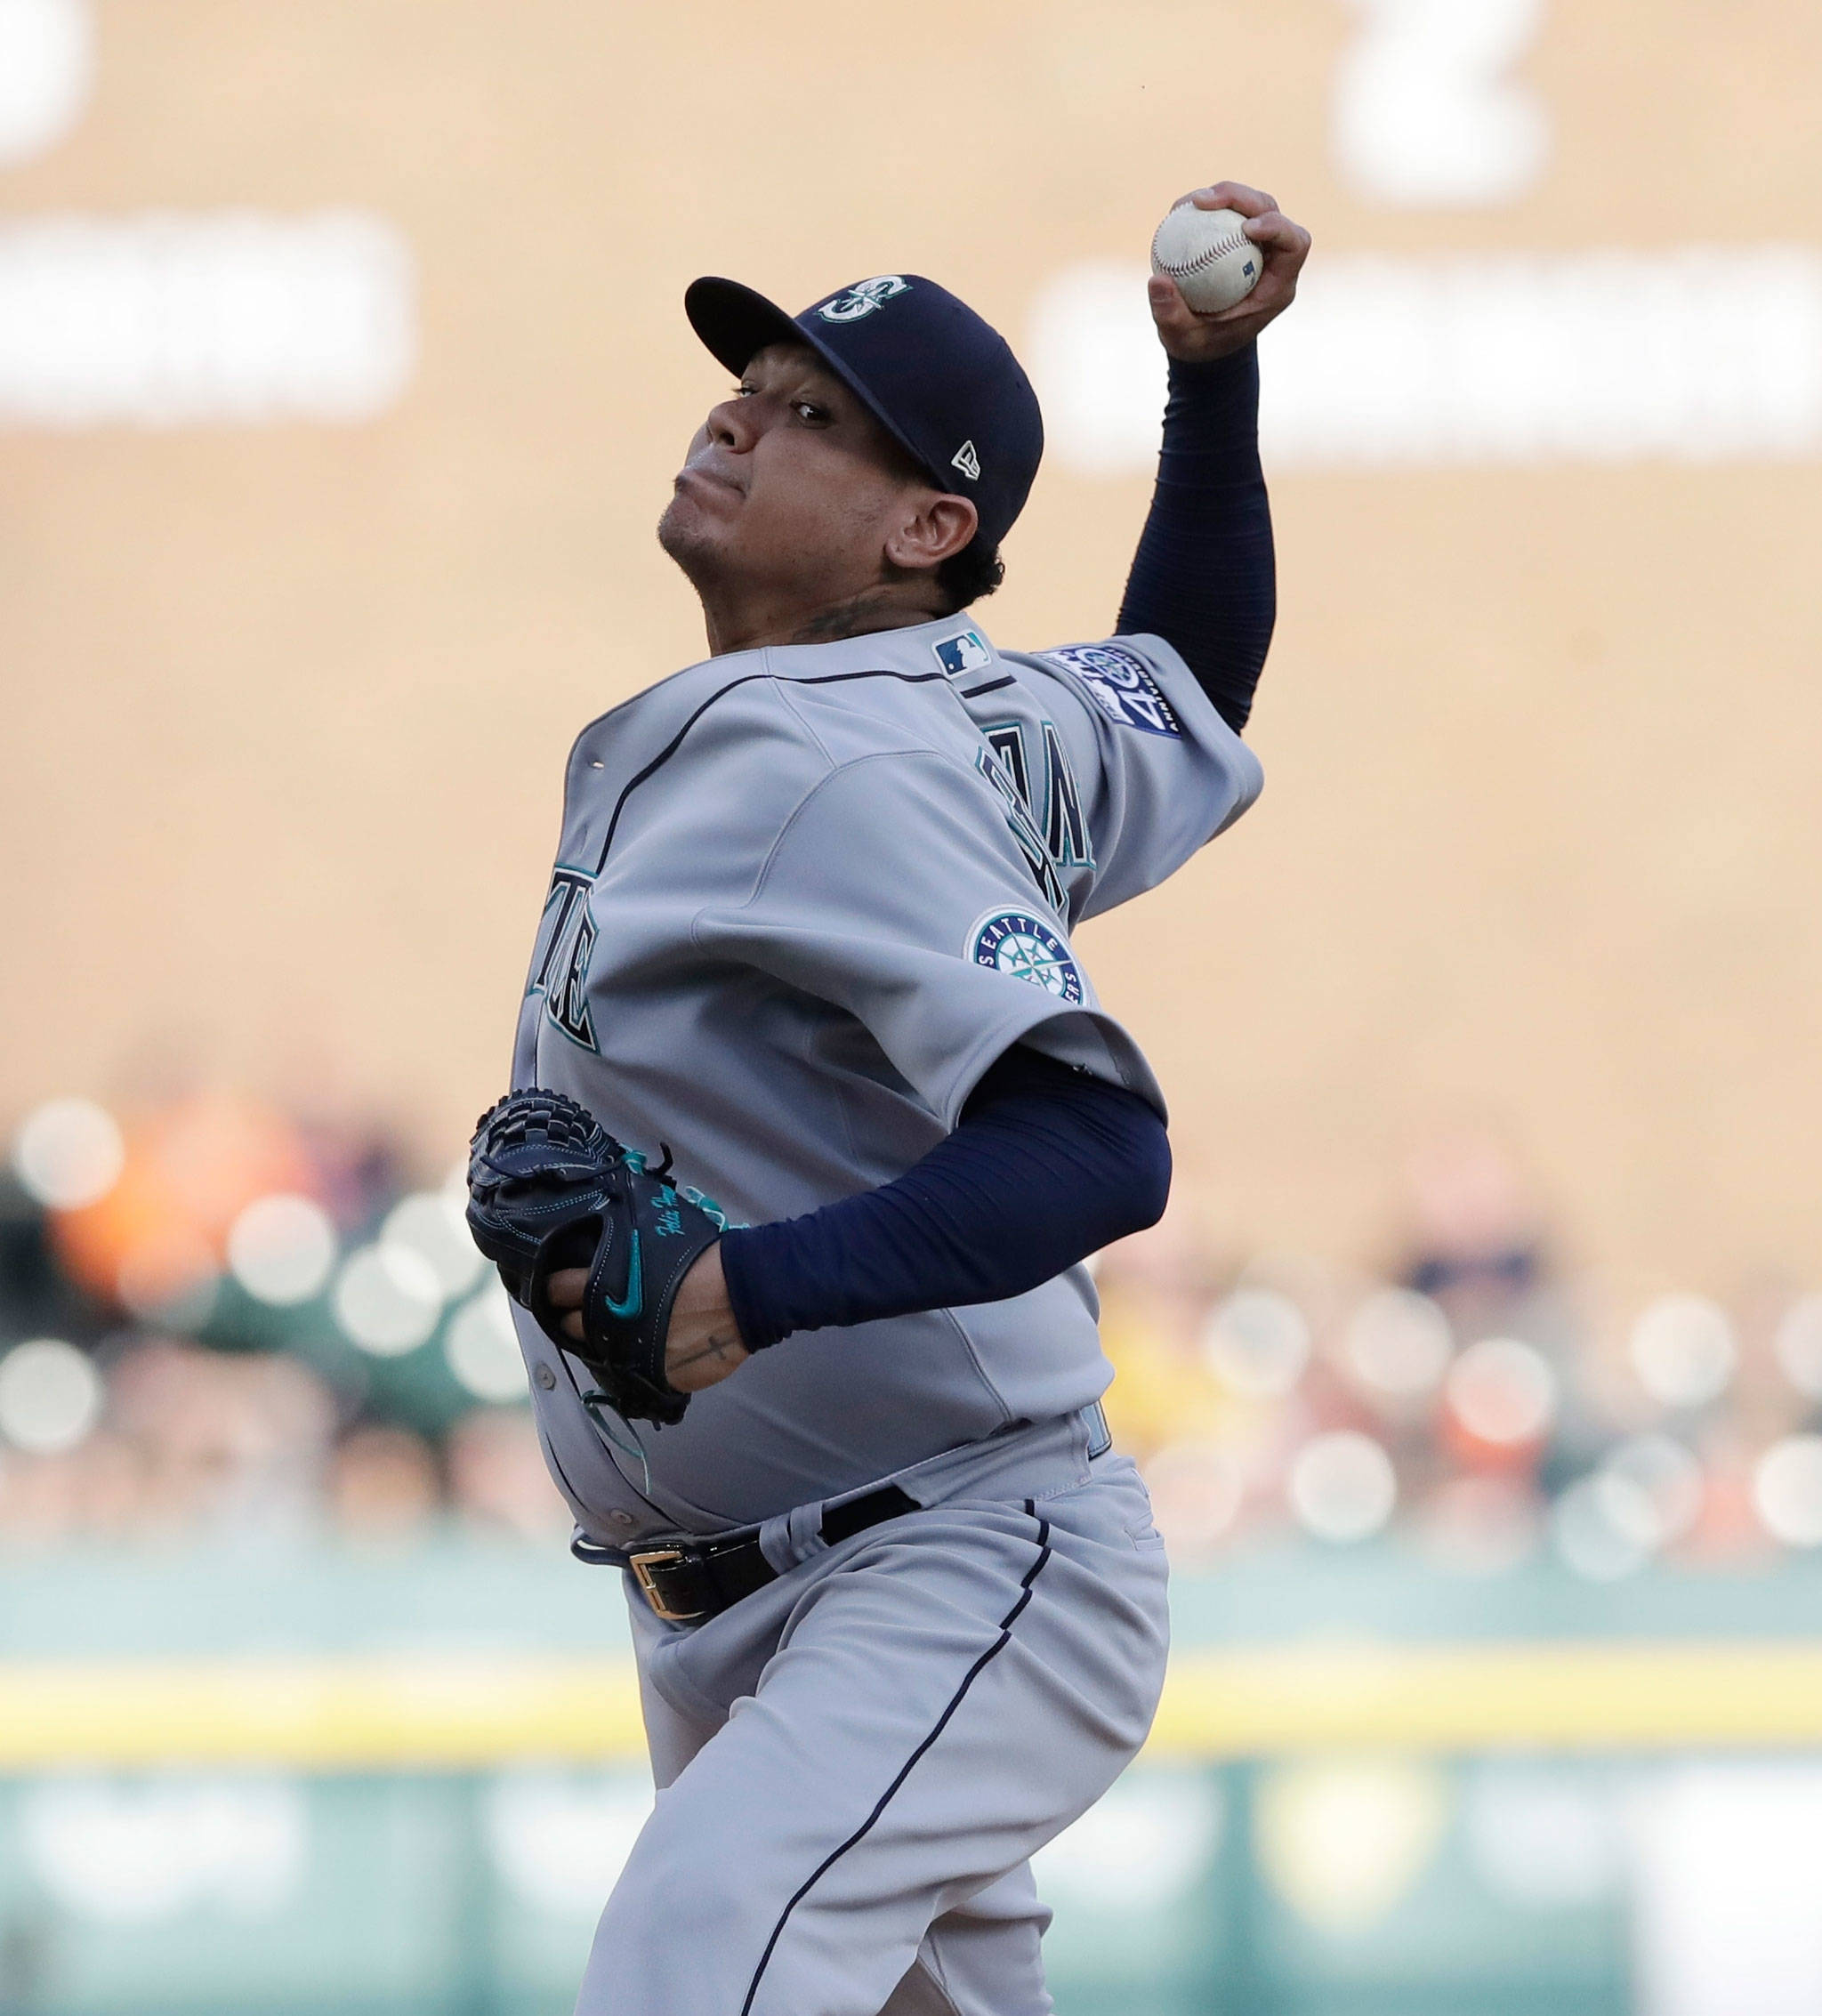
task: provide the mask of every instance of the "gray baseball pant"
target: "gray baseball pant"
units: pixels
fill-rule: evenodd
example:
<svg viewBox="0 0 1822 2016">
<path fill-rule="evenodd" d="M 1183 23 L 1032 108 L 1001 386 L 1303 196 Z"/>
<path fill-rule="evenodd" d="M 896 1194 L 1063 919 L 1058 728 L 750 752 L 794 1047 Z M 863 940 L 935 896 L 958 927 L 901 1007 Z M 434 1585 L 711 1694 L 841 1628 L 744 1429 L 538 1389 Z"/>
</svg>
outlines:
<svg viewBox="0 0 1822 2016">
<path fill-rule="evenodd" d="M 1168 1638 L 1165 1561 L 1141 1480 L 1125 1457 L 1087 1458 L 1080 1428 L 1053 1423 L 1008 1439 L 980 1461 L 897 1479 L 914 1496 L 954 1494 L 830 1547 L 813 1536 L 819 1507 L 772 1524 L 765 1552 L 802 1554 L 778 1580 L 698 1626 L 665 1625 L 633 1594 L 633 1633 L 658 1796 L 599 1924 L 576 2016 L 1043 2016 L 1051 2010 L 1038 1947 L 1050 1915 L 1036 1899 L 1028 1858 L 1102 1795 L 1144 1741 L 1161 1689 Z"/>
</svg>

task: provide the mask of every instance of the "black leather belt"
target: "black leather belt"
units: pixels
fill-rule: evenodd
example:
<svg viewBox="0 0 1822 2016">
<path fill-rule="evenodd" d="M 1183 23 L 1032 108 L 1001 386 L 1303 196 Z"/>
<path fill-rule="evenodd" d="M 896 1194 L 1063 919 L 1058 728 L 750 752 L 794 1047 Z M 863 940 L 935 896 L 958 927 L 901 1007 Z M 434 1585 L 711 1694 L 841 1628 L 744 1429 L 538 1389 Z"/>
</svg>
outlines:
<svg viewBox="0 0 1822 2016">
<path fill-rule="evenodd" d="M 716 1616 L 779 1576 L 762 1552 L 757 1530 L 734 1538 L 703 1540 L 686 1536 L 666 1536 L 622 1551 L 598 1548 L 578 1539 L 572 1548 L 583 1560 L 619 1562 L 630 1569 L 652 1611 L 665 1623 L 694 1623 Z M 918 1509 L 918 1503 L 896 1485 L 887 1485 L 826 1510 L 818 1527 L 822 1539 L 833 1544 L 878 1524 Z"/>
<path fill-rule="evenodd" d="M 657 1536 L 626 1550 L 605 1546 L 577 1535 L 570 1551 L 584 1563 L 629 1568 L 652 1611 L 666 1623 L 693 1623 L 713 1617 L 779 1577 L 760 1549 L 758 1528 L 738 1535 L 706 1540 L 686 1535 Z M 920 1508 L 919 1503 L 898 1486 L 890 1483 L 826 1509 L 818 1531 L 832 1545 L 867 1528 Z M 1102 1407 L 1096 1401 L 1082 1410 L 1091 1461 L 1106 1454 L 1112 1443 Z"/>
</svg>

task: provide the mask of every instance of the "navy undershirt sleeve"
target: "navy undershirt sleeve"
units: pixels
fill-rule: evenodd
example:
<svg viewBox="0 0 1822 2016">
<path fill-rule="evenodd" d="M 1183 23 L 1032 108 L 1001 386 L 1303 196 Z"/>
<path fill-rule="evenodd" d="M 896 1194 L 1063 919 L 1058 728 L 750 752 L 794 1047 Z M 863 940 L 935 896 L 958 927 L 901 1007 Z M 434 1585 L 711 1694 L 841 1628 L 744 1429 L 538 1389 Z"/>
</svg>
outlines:
<svg viewBox="0 0 1822 2016">
<path fill-rule="evenodd" d="M 1154 1108 L 1138 1095 L 1021 1046 L 1013 1046 L 982 1077 L 953 1132 L 898 1180 L 797 1218 L 729 1231 L 720 1241 L 722 1268 L 736 1322 L 749 1350 L 762 1349 L 796 1331 L 861 1323 L 923 1310 L 997 1301 L 1028 1292 L 1109 1242 L 1157 1222 L 1167 1198 L 1172 1165 L 1166 1131 Z"/>
<path fill-rule="evenodd" d="M 1272 635 L 1276 612 L 1275 559 L 1270 507 L 1257 441 L 1259 375 L 1256 344 L 1230 358 L 1202 366 L 1172 360 L 1158 473 L 1151 508 L 1134 557 L 1117 625 L 1117 634 L 1156 633 L 1172 643 L 1229 727 L 1243 730 Z"/>
</svg>

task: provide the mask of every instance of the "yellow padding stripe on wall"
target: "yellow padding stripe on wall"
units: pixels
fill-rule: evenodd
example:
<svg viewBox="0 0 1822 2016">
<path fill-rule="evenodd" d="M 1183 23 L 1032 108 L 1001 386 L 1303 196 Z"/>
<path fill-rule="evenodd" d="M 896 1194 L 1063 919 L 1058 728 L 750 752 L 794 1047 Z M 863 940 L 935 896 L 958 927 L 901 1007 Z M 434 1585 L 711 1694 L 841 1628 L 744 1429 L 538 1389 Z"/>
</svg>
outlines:
<svg viewBox="0 0 1822 2016">
<path fill-rule="evenodd" d="M 1822 1747 L 1822 1643 L 1778 1641 L 1715 1644 L 1644 1642 L 1316 1649 L 1309 1646 L 1183 1653 L 1175 1659 L 1149 1747 L 1153 1754 L 1212 1760 L 1320 1748 L 1377 1748 L 1472 1753 L 1507 1750 L 1605 1751 L 1739 1747 Z"/>
<path fill-rule="evenodd" d="M 1149 1753 L 1162 1759 L 1206 1762 L 1326 1748 L 1477 1753 L 1512 1749 L 1600 1752 L 1679 1748 L 1822 1748 L 1822 1643 L 1718 1644 L 1627 1642 L 1377 1648 L 1341 1646 L 1181 1651 L 1175 1658 Z M 538 1760 L 587 1762 L 633 1760 L 644 1754 L 635 1679 L 625 1658 L 454 1655 L 98 1663 L 0 1662 L 0 1772 L 151 1765 L 278 1766 L 310 1771 L 476 1769 Z"/>
<path fill-rule="evenodd" d="M 528 1759 L 609 1760 L 643 1755 L 636 1681 L 629 1659 L 609 1657 L 480 1658 L 450 1655 L 69 1664 L 0 1662 L 0 1772 L 73 1765 L 130 1766 L 170 1763 L 278 1765 L 307 1770 L 463 1770 Z"/>
</svg>

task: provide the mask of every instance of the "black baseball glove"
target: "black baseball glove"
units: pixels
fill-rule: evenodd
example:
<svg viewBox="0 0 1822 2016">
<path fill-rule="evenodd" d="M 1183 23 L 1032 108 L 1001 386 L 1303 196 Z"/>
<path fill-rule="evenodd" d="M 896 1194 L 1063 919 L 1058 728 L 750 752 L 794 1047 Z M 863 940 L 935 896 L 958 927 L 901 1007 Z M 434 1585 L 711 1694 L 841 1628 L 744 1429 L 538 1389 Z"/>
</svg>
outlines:
<svg viewBox="0 0 1822 2016">
<path fill-rule="evenodd" d="M 665 1339 L 674 1294 L 697 1257 L 727 1229 L 725 1217 L 710 1199 L 670 1181 L 671 1151 L 657 1169 L 613 1138 L 580 1104 L 553 1092 L 533 1088 L 511 1093 L 481 1117 L 471 1144 L 467 1221 L 476 1245 L 497 1267 L 508 1292 L 532 1313 L 547 1335 L 589 1367 L 608 1404 L 624 1418 L 673 1424 L 683 1416 L 689 1397 L 671 1388 L 665 1377 Z M 562 1331 L 563 1315 L 549 1300 L 548 1283 L 553 1271 L 587 1268 L 581 1343 Z"/>
</svg>

